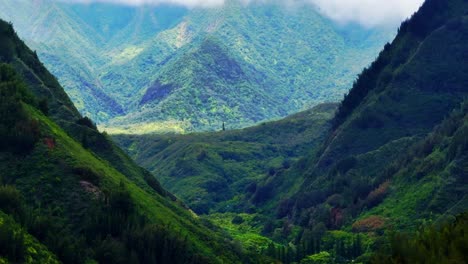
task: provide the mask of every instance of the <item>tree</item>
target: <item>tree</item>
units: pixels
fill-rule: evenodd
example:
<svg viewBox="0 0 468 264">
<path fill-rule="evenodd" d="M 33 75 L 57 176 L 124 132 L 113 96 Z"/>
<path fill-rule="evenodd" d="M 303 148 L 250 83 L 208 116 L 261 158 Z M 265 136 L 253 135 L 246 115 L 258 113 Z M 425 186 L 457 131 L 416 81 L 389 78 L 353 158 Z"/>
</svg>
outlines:
<svg viewBox="0 0 468 264">
<path fill-rule="evenodd" d="M 466 234 L 468 233 L 468 212 L 457 216 L 453 221 L 437 226 L 422 226 L 415 234 L 401 233 L 394 233 L 390 234 L 388 247 L 384 247 L 371 257 L 371 263 L 466 263 L 466 259 L 468 259 L 467 240 Z"/>
<path fill-rule="evenodd" d="M 22 229 L 15 225 L 11 219 L 4 219 L 0 223 L 0 256 L 4 256 L 9 260 L 14 263 L 23 263 L 25 256 L 27 247 L 25 246 L 24 232 Z"/>
<path fill-rule="evenodd" d="M 19 78 L 14 70 L 11 66 L 4 64 L 0 64 L 0 147 L 1 149 L 17 153 L 25 153 L 31 150 L 40 137 L 40 129 L 37 121 L 30 118 L 22 103 L 26 103 L 31 105 L 35 105 L 34 97 L 30 94 L 25 85 Z"/>
<path fill-rule="evenodd" d="M 7 186 L 0 186 L 0 210 L 4 212 L 5 213 L 15 216 L 17 218 L 21 218 L 24 214 L 24 203 L 23 198 L 20 192 L 13 186 L 5 185 Z"/>
<path fill-rule="evenodd" d="M 85 126 L 94 130 L 97 130 L 97 128 L 93 121 L 89 118 L 85 116 L 86 117 L 83 117 L 77 120 L 76 123 L 79 125 Z"/>
</svg>

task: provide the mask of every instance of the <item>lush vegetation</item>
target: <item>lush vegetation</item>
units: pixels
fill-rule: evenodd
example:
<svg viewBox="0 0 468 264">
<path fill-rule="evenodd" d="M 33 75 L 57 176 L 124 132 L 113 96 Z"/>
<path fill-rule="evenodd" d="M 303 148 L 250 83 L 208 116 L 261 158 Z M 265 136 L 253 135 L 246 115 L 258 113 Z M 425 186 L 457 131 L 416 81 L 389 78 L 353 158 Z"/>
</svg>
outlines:
<svg viewBox="0 0 468 264">
<path fill-rule="evenodd" d="M 468 225 L 468 215 L 466 213 L 456 216 L 455 219 L 441 225 L 421 226 L 415 234 L 399 233 L 392 233 L 389 238 L 390 243 L 386 245 L 376 254 L 371 259 L 371 263 L 461 263 L 465 262 L 468 256 L 467 245 L 468 238 L 466 236 Z"/>
<path fill-rule="evenodd" d="M 420 11 L 402 25 L 395 40 L 386 46 L 374 63 L 360 75 L 353 88 L 337 108 L 335 104 L 324 104 L 285 119 L 241 130 L 230 130 L 234 125 L 217 112 L 189 111 L 208 118 L 199 118 L 198 128 L 213 123 L 220 132 L 176 135 L 115 136 L 120 145 L 143 166 L 155 174 L 136 166 L 104 133 L 100 133 L 92 120 L 79 114 L 55 79 L 16 35 L 11 24 L 0 22 L 0 147 L 0 262 L 133 263 L 366 263 L 412 263 L 465 261 L 468 241 L 466 235 L 468 155 L 468 66 L 464 58 L 468 51 L 468 3 L 464 0 L 427 0 Z M 181 79 L 165 80 L 163 75 L 133 103 L 144 107 L 174 97 L 180 82 L 201 85 L 200 79 L 223 80 L 219 87 L 236 86 L 244 88 L 245 82 L 260 71 L 247 65 L 245 51 L 243 63 L 235 49 L 219 41 L 231 29 L 226 25 L 208 37 L 194 37 L 193 42 L 200 45 L 182 47 L 185 55 L 168 60 L 163 69 L 170 77 L 171 67 L 180 73 Z M 237 21 L 244 14 L 234 2 L 234 13 L 226 15 L 225 21 Z M 125 59 L 141 52 L 136 48 L 125 51 Z M 183 72 L 187 70 L 204 76 L 199 79 Z M 175 196 L 165 190 L 157 179 L 174 192 Z M 201 21 L 194 10 L 192 21 Z M 201 217 L 192 213 L 184 203 L 193 208 Z M 228 97 L 241 100 L 223 90 Z M 174 106 L 174 111 L 188 111 Z M 261 7 L 254 12 L 265 12 Z"/>
<path fill-rule="evenodd" d="M 237 246 L 233 241 L 207 222 L 201 222 L 182 203 L 162 188 L 157 180 L 147 171 L 137 166 L 103 134 L 98 132 L 94 123 L 88 118 L 80 116 L 58 83 L 17 36 L 10 24 L 0 21 L 0 43 L 6 43 L 9 53 L 2 53 L 0 67 L 0 147 L 0 258 L 3 263 L 55 263 L 59 262 L 68 263 L 235 263 L 263 262 L 258 255 Z M 49 94 L 47 102 L 40 99 L 43 94 Z"/>
<path fill-rule="evenodd" d="M 230 1 L 222 8 L 188 10 L 178 7 L 161 5 L 154 7 L 131 7 L 100 3 L 88 5 L 66 3 L 48 0 L 41 2 L 1 0 L 0 17 L 13 22 L 22 37 L 35 49 L 51 71 L 57 76 L 79 110 L 89 116 L 108 132 L 123 132 L 128 131 L 144 133 L 170 129 L 177 132 L 216 130 L 224 121 L 229 129 L 243 127 L 295 113 L 320 103 L 340 100 L 350 87 L 354 78 L 375 56 L 380 48 L 394 33 L 394 29 L 383 28 L 371 29 L 355 26 L 343 27 L 325 18 L 310 5 L 291 10 L 277 3 L 244 6 L 238 1 Z"/>
<path fill-rule="evenodd" d="M 220 132 L 207 134 L 199 133 L 184 135 L 146 135 L 142 136 L 128 135 L 113 136 L 122 147 L 127 149 L 132 157 L 138 162 L 153 172 L 167 189 L 179 197 L 193 210 L 197 213 L 204 214 L 211 212 L 236 212 L 249 211 L 259 199 L 256 183 L 274 175 L 279 171 L 287 170 L 295 160 L 315 148 L 323 138 L 330 126 L 330 121 L 336 109 L 336 104 L 324 104 L 282 120 L 263 124 L 241 130 L 222 130 L 222 123 L 219 127 Z"/>
<path fill-rule="evenodd" d="M 276 139 L 290 142 L 286 132 L 290 128 L 301 139 L 302 135 L 293 124 L 283 127 L 274 125 L 236 131 L 227 131 L 207 134 L 150 136 L 118 136 L 118 140 L 139 163 L 150 170 L 185 201 L 220 225 L 243 244 L 285 263 L 324 263 L 369 262 L 376 259 L 375 254 L 382 247 L 382 261 L 392 263 L 414 263 L 456 261 L 465 257 L 462 253 L 468 241 L 461 231 L 446 247 L 436 246 L 464 228 L 463 219 L 460 226 L 443 228 L 439 231 L 425 231 L 411 239 L 401 235 L 403 245 L 414 251 L 396 247 L 389 233 L 393 230 L 413 235 L 420 226 L 427 227 L 426 221 L 444 223 L 468 210 L 466 175 L 468 175 L 467 124 L 468 64 L 462 59 L 467 52 L 468 30 L 467 18 L 468 4 L 463 0 L 428 0 L 412 18 L 403 23 L 395 40 L 387 45 L 375 62 L 359 76 L 350 92 L 339 106 L 337 115 L 316 142 L 304 142 L 305 149 L 301 150 L 296 144 L 282 145 L 269 156 L 269 148 L 260 150 L 244 144 L 251 137 L 256 144 L 278 147 L 269 136 L 273 133 Z M 224 176 L 232 174 L 221 169 L 241 167 L 239 180 Z M 230 150 L 225 166 L 218 166 L 226 150 Z M 229 132 L 238 135 L 236 144 L 230 145 Z M 189 184 L 197 191 L 182 189 Z M 424 244 L 437 236 L 433 244 Z M 244 174 L 249 184 L 242 182 Z M 262 132 L 257 136 L 255 129 Z"/>
<path fill-rule="evenodd" d="M 2 136 L 0 140 L 0 147 L 3 149 L 7 149 L 18 152 L 24 152 L 30 150 L 38 140 L 39 134 L 39 130 L 37 122 L 28 118 L 27 114 L 21 104 L 23 102 L 36 103 L 31 95 L 15 74 L 14 70 L 5 64 L 0 64 L 0 111 L 1 115 L 0 120 L 0 132 Z"/>
</svg>

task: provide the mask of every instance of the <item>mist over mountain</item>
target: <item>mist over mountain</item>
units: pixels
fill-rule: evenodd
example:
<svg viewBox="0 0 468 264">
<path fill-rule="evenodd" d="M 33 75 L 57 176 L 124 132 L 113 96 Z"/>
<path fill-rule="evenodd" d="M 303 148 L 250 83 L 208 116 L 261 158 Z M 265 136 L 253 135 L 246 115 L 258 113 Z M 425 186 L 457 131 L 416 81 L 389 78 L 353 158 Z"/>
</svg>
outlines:
<svg viewBox="0 0 468 264">
<path fill-rule="evenodd" d="M 287 0 L 283 1 L 273 0 L 240 0 L 244 5 L 253 4 L 265 4 L 278 3 L 288 8 L 297 8 L 306 5 L 315 5 L 322 13 L 336 21 L 345 23 L 356 22 L 362 25 L 371 27 L 379 25 L 396 25 L 414 13 L 422 4 L 424 0 L 396 0 L 390 1 L 376 0 L 372 1 L 352 0 L 345 1 L 339 0 Z M 199 7 L 206 8 L 218 7 L 230 2 L 223 0 L 211 0 L 207 1 L 189 0 L 57 0 L 62 2 L 87 4 L 94 3 L 109 3 L 134 6 L 170 4 L 184 6 L 190 8 Z"/>
<path fill-rule="evenodd" d="M 371 62 L 382 45 L 391 39 L 397 28 L 385 27 L 366 28 L 355 24 L 338 24 L 324 16 L 311 4 L 297 8 L 287 8 L 277 3 L 252 3 L 247 5 L 232 0 L 219 7 L 189 9 L 172 5 L 140 6 L 117 5 L 106 3 L 74 4 L 52 1 L 14 1 L 2 0 L 1 16 L 13 22 L 21 36 L 37 51 L 39 56 L 59 79 L 79 110 L 96 121 L 109 132 L 137 131 L 141 133 L 159 131 L 217 130 L 223 121 L 232 128 L 243 127 L 265 120 L 283 117 L 323 102 L 340 100 L 362 68 Z M 229 61 L 228 65 L 223 64 L 220 60 Z"/>
</svg>

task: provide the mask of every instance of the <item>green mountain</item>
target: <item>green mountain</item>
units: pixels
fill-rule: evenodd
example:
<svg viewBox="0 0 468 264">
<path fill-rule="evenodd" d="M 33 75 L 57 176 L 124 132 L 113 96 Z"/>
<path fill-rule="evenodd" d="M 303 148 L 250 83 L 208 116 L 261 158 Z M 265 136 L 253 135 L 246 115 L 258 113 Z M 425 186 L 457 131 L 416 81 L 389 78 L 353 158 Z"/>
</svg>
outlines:
<svg viewBox="0 0 468 264">
<path fill-rule="evenodd" d="M 299 113 L 282 120 L 263 124 L 242 130 L 222 131 L 215 133 L 199 133 L 184 135 L 122 135 L 113 137 L 138 163 L 151 171 L 162 183 L 166 188 L 184 201 L 197 213 L 221 212 L 230 211 L 239 212 L 248 211 L 251 206 L 244 201 L 249 199 L 255 189 L 256 183 L 261 181 L 280 170 L 288 169 L 293 162 L 323 141 L 326 133 L 331 126 L 330 122 L 337 107 L 336 104 L 324 104 L 307 111 Z"/>
<path fill-rule="evenodd" d="M 0 21 L 0 206 L 0 258 L 3 263 L 210 263 L 257 263 L 263 260 L 239 247 L 232 239 L 207 221 L 202 222 L 184 204 L 162 188 L 149 172 L 137 166 L 104 134 L 99 133 L 91 120 L 80 115 L 57 81 L 40 62 L 37 57 L 17 36 L 11 24 Z"/>
<path fill-rule="evenodd" d="M 437 230 L 441 224 L 452 221 L 458 215 L 468 210 L 466 175 L 468 175 L 468 121 L 467 110 L 468 65 L 466 61 L 468 34 L 468 2 L 464 0 L 427 0 L 414 16 L 402 24 L 394 41 L 386 45 L 376 60 L 359 75 L 352 88 L 341 103 L 333 118 L 329 119 L 331 112 L 294 117 L 282 121 L 248 129 L 205 134 L 152 136 L 116 136 L 117 141 L 143 166 L 150 170 L 181 198 L 212 219 L 246 244 L 254 244 L 258 250 L 285 263 L 334 263 L 363 262 L 408 263 L 404 260 L 425 260 L 430 262 L 461 261 L 467 257 L 463 250 L 466 246 L 466 236 L 461 234 L 450 244 L 450 228 Z M 414 239 L 401 240 L 413 251 L 407 251 L 385 237 L 391 230 L 409 232 Z M 435 252 L 437 247 L 418 245 L 419 241 L 429 241 L 436 234 L 442 234 L 432 241 L 449 246 L 449 253 Z M 414 234 L 418 227 L 432 221 L 436 230 Z M 459 226 L 460 230 L 467 227 L 465 220 L 442 226 Z M 380 248 L 388 261 L 375 253 Z M 198 191 L 191 192 L 181 186 L 188 186 Z M 259 149 L 248 144 L 250 138 Z M 233 140 L 231 134 L 237 135 Z"/>
<path fill-rule="evenodd" d="M 80 112 L 97 121 L 101 127 L 111 133 L 170 131 L 217 130 L 224 121 L 231 128 L 238 128 L 281 117 L 309 108 L 320 103 L 340 100 L 347 91 L 356 75 L 373 60 L 378 50 L 393 34 L 393 30 L 380 28 L 370 29 L 354 26 L 341 26 L 324 17 L 310 5 L 289 9 L 278 3 L 244 5 L 237 1 L 228 1 L 223 7 L 207 9 L 186 9 L 172 6 L 130 7 L 101 3 L 87 5 L 64 3 L 59 1 L 1 0 L 0 17 L 13 22 L 22 37 L 37 51 L 39 56 L 58 78 Z"/>
<path fill-rule="evenodd" d="M 117 116 L 125 113 L 122 103 L 112 96 L 106 88 L 108 84 L 102 81 L 100 75 L 105 65 L 112 67 L 115 63 L 119 64 L 134 52 L 138 52 L 138 45 L 146 41 L 148 46 L 157 32 L 171 27 L 186 12 L 180 8 L 170 7 L 160 7 L 156 10 L 152 9 L 136 9 L 104 4 L 84 5 L 45 0 L 38 1 L 24 0 L 15 1 L 7 0 L 1 0 L 0 17 L 8 21 L 12 21 L 19 33 L 33 49 L 37 50 L 39 56 L 58 78 L 77 107 L 82 113 L 99 121 L 108 119 L 112 116 Z M 121 94 L 132 93 L 129 91 L 121 91 Z"/>
<path fill-rule="evenodd" d="M 467 93 L 468 76 L 465 74 L 468 66 L 460 57 L 466 54 L 467 26 L 465 17 L 468 6 L 466 1 L 444 1 L 432 0 L 426 2 L 418 13 L 400 27 L 399 34 L 391 45 L 387 45 L 375 62 L 360 75 L 353 88 L 343 101 L 334 120 L 334 128 L 316 156 L 310 159 L 304 178 L 304 182 L 298 196 L 303 196 L 318 190 L 327 190 L 326 196 L 336 194 L 344 195 L 345 185 L 350 187 L 363 181 L 376 188 L 387 180 L 391 181 L 396 172 L 386 174 L 381 171 L 393 162 L 398 162 L 408 145 L 412 145 L 425 137 L 453 111 L 459 108 Z M 431 172 L 436 172 L 437 168 L 431 168 L 419 175 L 429 181 Z M 356 193 L 350 197 L 344 197 L 349 201 L 355 201 L 361 197 Z M 315 200 L 302 205 L 306 208 L 314 206 Z M 452 162 L 464 161 L 460 156 Z M 336 190 L 336 184 L 341 181 L 340 187 Z M 425 198 L 429 199 L 431 195 L 427 193 Z M 443 207 L 441 211 L 432 213 L 443 213 Z M 438 148 L 446 148 L 443 144 Z M 463 130 L 462 122 L 459 129 Z M 335 181 L 335 185 L 330 180 Z"/>
</svg>

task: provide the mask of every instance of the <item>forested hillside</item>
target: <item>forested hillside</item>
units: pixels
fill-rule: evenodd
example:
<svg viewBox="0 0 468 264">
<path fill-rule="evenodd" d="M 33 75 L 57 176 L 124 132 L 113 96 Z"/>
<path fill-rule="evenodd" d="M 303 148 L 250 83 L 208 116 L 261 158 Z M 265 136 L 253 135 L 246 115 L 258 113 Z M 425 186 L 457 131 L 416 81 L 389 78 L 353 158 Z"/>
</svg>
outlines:
<svg viewBox="0 0 468 264">
<path fill-rule="evenodd" d="M 82 118 L 56 80 L 38 60 L 36 55 L 17 37 L 11 24 L 0 21 L 0 129 L 0 256 L 2 263 L 95 263 L 228 263 L 263 262 L 260 258 L 240 248 L 227 236 L 207 223 L 203 223 L 181 202 L 162 188 L 149 172 L 137 166 L 117 147 L 110 140 L 106 134 L 99 133 L 90 118 Z"/>
<path fill-rule="evenodd" d="M 331 126 L 331 120 L 337 108 L 337 104 L 323 104 L 308 110 L 278 121 L 270 122 L 241 130 L 221 130 L 216 133 L 198 133 L 186 135 L 120 135 L 112 137 L 124 148 L 128 150 L 130 155 L 137 162 L 152 172 L 162 183 L 169 190 L 182 199 L 197 213 L 221 212 L 230 211 L 241 212 L 250 210 L 254 205 L 244 202 L 250 198 L 255 190 L 256 183 L 280 171 L 286 170 L 299 158 L 318 146 Z"/>
<path fill-rule="evenodd" d="M 445 1 L 433 0 L 426 2 L 419 12 L 401 26 L 398 36 L 391 45 L 387 45 L 378 58 L 370 67 L 362 73 L 349 94 L 342 103 L 335 118 L 335 127 L 319 153 L 309 161 L 301 194 L 302 195 L 326 188 L 332 193 L 341 193 L 345 189 L 337 190 L 330 181 L 344 181 L 337 186 L 353 186 L 353 181 L 359 179 L 376 187 L 388 180 L 381 170 L 401 155 L 399 150 L 406 150 L 408 145 L 417 142 L 439 124 L 455 109 L 459 108 L 467 93 L 468 78 L 466 71 L 468 66 L 464 60 L 459 59 L 466 55 L 467 26 L 465 16 L 467 9 L 467 1 Z M 316 202 L 303 205 L 306 209 Z M 367 163 L 366 159 L 375 159 Z"/>
<path fill-rule="evenodd" d="M 162 5 L 140 8 L 101 3 L 86 5 L 40 0 L 0 0 L 0 15 L 12 20 L 38 52 L 30 50 L 16 33 L 12 24 L 0 20 L 0 263 L 402 263 L 464 263 L 468 257 L 467 219 L 468 203 L 468 0 L 426 0 L 418 12 L 400 26 L 395 40 L 385 45 L 376 59 L 351 84 L 352 77 L 366 65 L 387 34 L 387 30 L 340 26 L 326 19 L 311 6 L 291 10 L 277 3 L 241 5 L 238 0 L 226 1 L 225 6 L 204 10 Z M 77 108 L 57 80 L 38 59 L 43 57 L 62 81 Z M 111 132 L 123 134 L 110 136 L 80 111 L 97 118 Z M 266 124 L 259 121 L 283 116 L 310 106 L 315 107 Z M 217 132 L 140 134 L 144 132 L 186 132 L 211 129 Z M 338 99 L 352 87 L 340 103 L 317 103 Z M 236 130 L 251 123 L 258 125 Z"/>
<path fill-rule="evenodd" d="M 110 133 L 174 132 L 217 130 L 223 121 L 231 128 L 245 127 L 262 121 L 280 118 L 306 109 L 323 102 L 339 101 L 348 90 L 357 74 L 372 61 L 383 44 L 391 39 L 395 29 L 381 28 L 365 28 L 358 25 L 342 26 L 326 18 L 311 5 L 288 8 L 279 2 L 242 4 L 238 0 L 227 1 L 223 7 L 189 9 L 168 5 L 133 7 L 104 3 L 80 4 L 63 1 L 1 0 L 0 17 L 13 23 L 21 36 L 37 53 L 54 75 L 56 75 L 80 112 L 98 122 L 99 126 Z"/>
<path fill-rule="evenodd" d="M 200 210 L 246 244 L 285 263 L 333 263 L 354 262 L 399 263 L 464 261 L 467 237 L 460 233 L 453 242 L 443 247 L 451 253 L 441 253 L 432 245 L 420 246 L 418 241 L 428 241 L 433 237 L 438 245 L 444 244 L 455 230 L 466 228 L 466 222 L 460 214 L 468 210 L 466 178 L 468 174 L 467 128 L 468 60 L 468 2 L 464 0 L 427 0 L 418 12 L 410 19 L 402 24 L 394 41 L 386 45 L 376 60 L 360 74 L 349 93 L 340 104 L 333 119 L 323 127 L 325 134 L 308 134 L 307 138 L 319 141 L 306 143 L 307 151 L 299 150 L 295 137 L 283 136 L 286 131 L 294 131 L 295 126 L 272 125 L 255 140 L 275 148 L 275 141 L 269 138 L 271 130 L 285 143 L 277 153 L 278 163 L 264 163 L 269 149 L 245 151 L 240 157 L 249 156 L 246 160 L 229 156 L 228 168 L 238 166 L 242 168 L 237 175 L 246 175 L 249 183 L 242 193 L 236 184 L 242 180 L 229 181 L 226 171 L 211 169 L 216 152 L 223 154 L 224 149 L 231 149 L 235 153 L 244 148 L 242 140 L 230 146 L 229 133 L 239 134 L 238 139 L 248 139 L 256 129 L 261 132 L 262 126 L 246 130 L 179 136 L 118 136 L 118 140 L 138 162 L 150 170 L 171 188 L 178 189 L 178 181 L 202 187 L 195 196 L 181 189 L 179 197 L 191 204 L 209 206 Z M 391 237 L 392 230 L 413 235 L 421 225 L 419 233 L 411 239 L 402 234 L 396 234 L 411 251 L 401 247 Z M 229 196 L 238 193 L 226 204 L 220 194 Z M 293 161 L 280 164 L 289 153 Z M 172 154 L 179 162 L 167 162 Z M 187 163 L 193 173 L 184 173 Z M 142 142 L 155 147 L 146 149 Z M 305 120 L 314 120 L 314 117 L 303 116 Z M 293 117 L 283 122 L 295 122 Z M 311 129 L 306 124 L 303 131 Z"/>
</svg>

